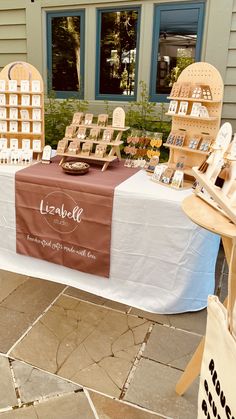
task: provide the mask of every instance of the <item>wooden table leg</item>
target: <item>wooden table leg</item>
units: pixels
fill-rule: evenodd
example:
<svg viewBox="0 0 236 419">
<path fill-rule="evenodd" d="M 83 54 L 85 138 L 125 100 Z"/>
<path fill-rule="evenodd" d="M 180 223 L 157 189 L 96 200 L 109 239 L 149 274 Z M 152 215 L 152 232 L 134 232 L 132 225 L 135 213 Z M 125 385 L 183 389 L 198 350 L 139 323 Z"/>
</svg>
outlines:
<svg viewBox="0 0 236 419">
<path fill-rule="evenodd" d="M 195 352 L 193 356 L 187 365 L 184 371 L 176 385 L 175 391 L 179 395 L 183 395 L 200 373 L 202 359 L 203 355 L 204 347 L 205 337 L 203 337 Z M 229 267 L 231 262 L 232 252 L 233 246 L 232 239 L 227 237 L 223 237 L 222 240 L 224 248 L 226 259 Z M 228 299 L 227 296 L 223 304 L 226 308 Z"/>
<path fill-rule="evenodd" d="M 228 314 L 229 326 L 230 332 L 235 334 L 236 326 L 234 318 L 235 318 L 234 311 L 235 313 L 235 309 L 234 307 L 236 299 L 236 239 L 234 239 L 232 243 L 231 259 L 230 261 L 229 268 L 228 289 L 228 295 L 229 299 L 228 308 Z"/>
<path fill-rule="evenodd" d="M 228 237 L 222 237 L 222 241 L 224 249 L 224 251 L 226 259 L 226 260 L 229 268 L 230 264 L 232 249 L 232 239 Z"/>
<path fill-rule="evenodd" d="M 193 356 L 187 365 L 184 371 L 176 385 L 175 389 L 177 394 L 179 395 L 183 395 L 200 373 L 201 364 L 202 360 L 205 341 L 205 337 L 203 337 Z"/>
</svg>

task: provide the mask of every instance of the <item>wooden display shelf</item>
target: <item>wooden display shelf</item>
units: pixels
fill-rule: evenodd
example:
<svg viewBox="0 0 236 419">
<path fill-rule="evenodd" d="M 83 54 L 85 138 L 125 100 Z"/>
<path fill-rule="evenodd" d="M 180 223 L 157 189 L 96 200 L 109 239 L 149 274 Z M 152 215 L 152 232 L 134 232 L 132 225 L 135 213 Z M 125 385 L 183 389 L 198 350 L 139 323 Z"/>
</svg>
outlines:
<svg viewBox="0 0 236 419">
<path fill-rule="evenodd" d="M 199 191 L 199 196 L 209 204 L 219 211 L 223 213 L 227 217 L 228 217 L 232 220 L 235 225 L 236 223 L 236 214 L 235 207 L 233 207 L 230 200 L 221 189 L 212 184 L 206 176 L 205 173 L 201 173 L 195 166 L 193 172 L 198 182 L 199 182 L 202 188 L 203 186 L 209 195 L 209 196 L 203 194 Z"/>
<path fill-rule="evenodd" d="M 114 131 L 118 131 L 123 132 L 127 131 L 130 127 L 123 127 L 123 128 L 111 126 L 111 125 L 102 126 L 95 124 L 89 124 L 91 125 L 85 124 L 78 124 L 79 127 L 86 128 L 96 128 L 105 130 L 106 129 L 113 129 Z"/>
<path fill-rule="evenodd" d="M 185 166 L 184 169 L 184 175 L 188 176 L 189 177 L 193 177 L 193 174 L 192 167 L 188 166 Z M 178 170 L 176 168 L 176 164 L 173 164 L 173 163 L 169 165 L 170 168 L 174 170 Z M 192 186 L 192 183 L 191 184 Z"/>
<path fill-rule="evenodd" d="M 192 182 L 189 182 L 184 180 L 183 185 L 184 186 L 177 188 L 179 187 L 175 187 L 170 184 L 166 184 L 160 181 L 159 181 L 152 179 L 150 179 L 154 182 L 158 184 L 163 186 L 168 187 L 177 191 L 180 191 L 190 189 L 192 188 Z"/>
<path fill-rule="evenodd" d="M 165 115 L 174 117 L 190 119 L 198 120 L 203 121 L 217 121 L 218 119 L 218 117 L 208 117 L 204 118 L 200 117 L 192 116 L 188 114 L 184 115 L 181 115 L 177 113 L 175 114 L 165 113 Z"/>
<path fill-rule="evenodd" d="M 186 67 L 180 75 L 177 82 L 181 84 L 184 83 L 188 83 L 192 85 L 209 85 L 214 100 L 210 100 L 198 98 L 189 98 L 169 96 L 169 100 L 185 101 L 192 104 L 194 102 L 202 102 L 211 116 L 207 118 L 204 118 L 188 115 L 171 114 L 167 112 L 166 115 L 171 116 L 172 120 L 171 132 L 185 132 L 188 139 L 196 136 L 200 137 L 207 134 L 213 140 L 215 139 L 220 126 L 222 105 L 223 91 L 224 86 L 222 78 L 220 74 L 216 68 L 210 64 L 203 62 L 197 62 Z M 199 167 L 203 162 L 207 153 L 200 150 L 191 149 L 185 146 L 180 147 L 173 145 L 164 144 L 170 149 L 168 164 L 171 167 L 175 167 L 179 159 L 184 157 L 185 160 L 184 165 L 185 166 L 184 173 L 194 180 L 194 175 L 191 169 L 193 167 Z"/>
<path fill-rule="evenodd" d="M 24 135 L 22 136 L 36 136 L 40 137 L 42 136 L 42 132 L 38 133 L 28 132 L 22 132 L 17 131 L 17 132 L 8 131 L 6 132 L 0 132 L 0 135 L 5 135 L 9 136 L 9 135 L 13 136 L 12 135 L 16 136 L 20 135 L 20 136 Z"/>
<path fill-rule="evenodd" d="M 167 99 L 174 100 L 182 101 L 195 102 L 202 102 L 210 104 L 221 103 L 221 100 L 213 100 L 201 99 L 193 98 L 175 97 L 168 96 Z"/>
<path fill-rule="evenodd" d="M 71 142 L 75 141 L 80 144 L 84 143 L 88 143 L 92 145 L 102 145 L 109 148 L 106 155 L 104 157 L 100 157 L 94 152 L 89 154 L 89 156 L 86 156 L 80 153 L 76 154 L 65 152 L 63 153 L 57 152 L 57 155 L 62 156 L 62 158 L 59 164 L 61 165 L 65 160 L 66 158 L 70 157 L 76 159 L 91 160 L 104 163 L 101 171 L 105 171 L 111 162 L 117 159 L 121 160 L 120 145 L 124 143 L 121 141 L 122 133 L 130 128 L 128 127 L 116 127 L 111 125 L 101 126 L 97 124 L 75 124 L 71 123 L 78 129 L 83 128 L 89 129 L 106 130 L 110 130 L 116 131 L 116 134 L 114 140 L 110 140 L 109 142 L 105 141 L 101 138 L 91 138 L 87 137 L 82 139 L 77 137 L 71 138 L 66 137 L 63 139 L 68 141 L 66 142 Z M 68 143 L 64 145 L 68 148 Z"/>
<path fill-rule="evenodd" d="M 15 91 L 3 90 L 5 91 L 0 91 L 0 94 L 13 94 L 26 95 L 30 94 L 28 95 L 42 95 L 43 93 L 42 91 L 38 92 L 29 91 L 25 92 L 20 91 L 20 90 Z"/>
<path fill-rule="evenodd" d="M 94 140 L 87 138 L 86 138 L 82 140 L 81 140 L 77 138 L 73 138 L 72 140 L 75 140 L 81 142 L 89 142 L 93 144 L 101 144 L 106 145 L 115 146 L 119 147 L 122 143 L 123 145 L 123 141 L 114 141 L 108 142 L 101 140 Z"/>
<path fill-rule="evenodd" d="M 5 66 L 0 72 L 0 80 L 5 80 L 6 84 L 6 90 L 1 90 L 0 95 L 5 95 L 5 104 L 0 104 L 0 108 L 8 108 L 27 109 L 29 113 L 29 119 L 22 119 L 20 113 L 16 119 L 9 118 L 9 113 L 7 118 L 2 118 L 1 121 L 6 121 L 6 131 L 0 133 L 0 136 L 4 136 L 7 138 L 8 146 L 12 137 L 18 138 L 19 143 L 18 146 L 20 150 L 22 147 L 22 139 L 25 137 L 31 141 L 31 149 L 33 148 L 32 145 L 34 139 L 40 140 L 40 145 L 41 151 L 44 147 L 45 142 L 44 135 L 44 85 L 43 80 L 38 70 L 31 64 L 21 61 L 16 61 Z M 18 122 L 18 127 L 20 127 L 23 122 L 31 122 L 29 123 L 37 122 L 41 124 L 41 132 L 32 132 L 32 126 L 30 132 L 14 131 L 9 131 L 10 127 L 10 121 L 14 121 Z M 40 109 L 42 118 L 37 120 L 32 118 L 33 114 L 33 109 Z M 15 91 L 9 90 L 9 80 L 17 80 L 17 88 Z M 21 82 L 26 79 L 29 83 L 29 87 L 28 91 L 21 91 Z M 11 95 L 17 95 L 17 104 L 9 104 Z M 34 104 L 32 101 L 34 96 L 40 97 L 40 104 Z M 22 103 L 22 97 L 27 96 L 29 97 L 29 105 Z M 40 91 L 32 91 L 32 87 L 37 89 L 38 88 L 31 85 L 33 81 L 37 82 L 37 86 Z"/>
<path fill-rule="evenodd" d="M 163 145 L 166 147 L 175 149 L 182 150 L 185 152 L 200 154 L 205 156 L 209 153 L 201 150 L 196 149 L 192 149 L 188 147 L 184 146 L 177 146 L 173 144 L 164 143 Z"/>
<path fill-rule="evenodd" d="M 5 119 L 0 119 L 0 121 L 17 121 L 21 123 L 24 122 L 43 122 L 43 120 L 41 119 L 27 119 L 15 118 L 17 119 L 9 118 L 3 118 Z"/>
<path fill-rule="evenodd" d="M 0 105 L 1 108 L 18 108 L 31 109 L 35 108 L 40 109 L 42 109 L 42 105 L 25 105 L 21 104 L 13 105 L 5 104 L 7 105 Z M 4 120 L 6 120 L 5 118 Z"/>
</svg>

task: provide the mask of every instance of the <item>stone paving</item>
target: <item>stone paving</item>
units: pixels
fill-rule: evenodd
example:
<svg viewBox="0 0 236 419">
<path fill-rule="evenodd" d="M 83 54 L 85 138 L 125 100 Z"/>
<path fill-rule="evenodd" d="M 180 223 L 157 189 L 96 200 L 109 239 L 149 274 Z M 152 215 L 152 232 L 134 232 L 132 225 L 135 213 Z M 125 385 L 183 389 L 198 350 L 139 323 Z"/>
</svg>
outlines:
<svg viewBox="0 0 236 419">
<path fill-rule="evenodd" d="M 1 376 L 0 389 L 0 419 L 152 419 L 164 418 L 177 419 L 197 419 L 197 407 L 198 379 L 181 398 L 175 392 L 175 385 L 205 332 L 206 318 L 206 309 L 199 312 L 174 315 L 161 315 L 150 313 L 118 303 L 69 287 L 0 270 L 0 372 Z M 227 272 L 222 274 L 223 282 L 218 287 L 222 262 L 222 253 L 220 253 L 216 272 L 217 286 L 222 292 L 221 299 L 226 295 Z"/>
</svg>

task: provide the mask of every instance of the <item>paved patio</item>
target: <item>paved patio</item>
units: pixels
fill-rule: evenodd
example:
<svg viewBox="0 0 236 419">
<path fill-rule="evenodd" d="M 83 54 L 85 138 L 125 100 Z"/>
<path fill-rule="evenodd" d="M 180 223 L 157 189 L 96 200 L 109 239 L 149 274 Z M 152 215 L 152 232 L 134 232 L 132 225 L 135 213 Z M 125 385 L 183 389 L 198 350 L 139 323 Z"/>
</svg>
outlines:
<svg viewBox="0 0 236 419">
<path fill-rule="evenodd" d="M 206 311 L 176 315 L 162 315 L 152 314 L 59 284 L 20 275 L 0 270 L 0 372 L 1 376 L 0 391 L 0 419 L 154 419 L 161 418 L 184 419 L 197 419 L 197 403 L 198 379 L 181 398 L 175 394 L 175 385 L 205 331 Z M 217 287 L 221 276 L 223 280 L 223 285 L 218 288 L 222 299 L 226 296 L 227 270 L 221 275 L 223 255 L 220 250 L 216 271 Z"/>
</svg>

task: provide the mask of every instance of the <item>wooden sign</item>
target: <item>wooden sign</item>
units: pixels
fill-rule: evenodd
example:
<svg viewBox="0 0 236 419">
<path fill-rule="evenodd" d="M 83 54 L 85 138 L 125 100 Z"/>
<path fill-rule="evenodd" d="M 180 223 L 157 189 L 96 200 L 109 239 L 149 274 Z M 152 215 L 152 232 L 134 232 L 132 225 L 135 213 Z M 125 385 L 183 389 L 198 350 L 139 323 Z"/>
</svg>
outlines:
<svg viewBox="0 0 236 419">
<path fill-rule="evenodd" d="M 42 159 L 42 163 L 50 164 L 49 163 L 51 162 L 51 158 L 52 148 L 50 145 L 46 145 L 43 149 Z"/>
<path fill-rule="evenodd" d="M 115 127 L 120 128 L 124 128 L 125 126 L 125 112 L 122 107 L 117 107 L 113 112 L 112 122 L 112 126 Z"/>
</svg>

